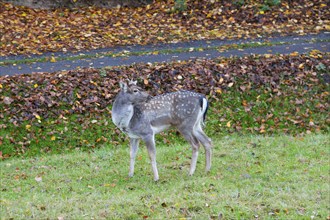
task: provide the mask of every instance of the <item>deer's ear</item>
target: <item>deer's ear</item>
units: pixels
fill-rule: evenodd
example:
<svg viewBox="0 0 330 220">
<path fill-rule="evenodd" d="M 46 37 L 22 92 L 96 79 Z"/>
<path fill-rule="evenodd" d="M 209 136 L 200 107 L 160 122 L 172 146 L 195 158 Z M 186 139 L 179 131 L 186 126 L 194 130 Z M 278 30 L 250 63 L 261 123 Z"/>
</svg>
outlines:
<svg viewBox="0 0 330 220">
<path fill-rule="evenodd" d="M 130 85 L 137 85 L 137 81 L 129 80 L 128 83 Z"/>
<path fill-rule="evenodd" d="M 121 90 L 124 90 L 122 91 L 127 92 L 128 87 L 126 83 L 122 81 L 119 82 Z"/>
</svg>

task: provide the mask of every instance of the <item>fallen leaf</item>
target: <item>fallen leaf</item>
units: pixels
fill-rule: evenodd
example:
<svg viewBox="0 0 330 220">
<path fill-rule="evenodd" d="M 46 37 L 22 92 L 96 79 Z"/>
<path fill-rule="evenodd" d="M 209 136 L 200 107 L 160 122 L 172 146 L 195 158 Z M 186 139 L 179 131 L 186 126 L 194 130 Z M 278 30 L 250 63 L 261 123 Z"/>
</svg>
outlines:
<svg viewBox="0 0 330 220">
<path fill-rule="evenodd" d="M 40 176 L 36 176 L 35 179 L 37 182 L 41 182 L 42 181 L 42 177 Z"/>
<path fill-rule="evenodd" d="M 57 62 L 55 57 L 53 55 L 50 60 L 50 62 Z"/>
<path fill-rule="evenodd" d="M 4 104 L 9 105 L 14 101 L 12 98 L 8 97 L 4 97 L 3 100 Z"/>
</svg>

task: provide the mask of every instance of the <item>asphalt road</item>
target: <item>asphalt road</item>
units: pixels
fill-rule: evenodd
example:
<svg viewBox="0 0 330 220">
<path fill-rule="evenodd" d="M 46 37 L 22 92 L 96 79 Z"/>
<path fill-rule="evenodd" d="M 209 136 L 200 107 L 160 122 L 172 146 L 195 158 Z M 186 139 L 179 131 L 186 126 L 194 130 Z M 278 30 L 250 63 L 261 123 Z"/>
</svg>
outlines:
<svg viewBox="0 0 330 220">
<path fill-rule="evenodd" d="M 306 53 L 312 50 L 318 50 L 324 52 L 330 52 L 330 32 L 324 32 L 316 35 L 294 36 L 264 38 L 241 40 L 203 40 L 187 42 L 164 44 L 141 46 L 142 45 L 126 46 L 100 49 L 75 53 L 46 53 L 42 55 L 33 55 L 29 57 L 25 56 L 18 56 L 0 57 L 0 63 L 9 60 L 23 60 L 29 58 L 38 58 L 55 56 L 56 59 L 63 58 L 66 60 L 54 62 L 37 62 L 28 64 L 6 65 L 0 66 L 0 76 L 22 74 L 30 74 L 36 72 L 52 72 L 64 70 L 73 70 L 77 68 L 82 68 L 86 67 L 99 68 L 110 66 L 130 65 L 136 63 L 143 63 L 166 62 L 181 60 L 187 60 L 199 58 L 209 58 L 237 56 L 245 56 L 253 54 L 289 54 L 293 52 Z M 256 43 L 273 42 L 273 46 L 252 47 L 244 49 L 232 49 L 224 51 L 220 51 L 212 48 L 226 45 Z M 158 51 L 158 54 L 128 56 L 110 57 L 101 55 L 109 52 L 117 54 L 125 52 L 128 51 L 137 53 L 149 51 Z M 69 58 L 81 54 L 94 57 L 90 58 L 75 60 Z M 181 50 L 187 52 L 173 52 L 165 53 L 164 50 Z M 195 50 L 198 48 L 203 48 L 203 50 Z"/>
</svg>

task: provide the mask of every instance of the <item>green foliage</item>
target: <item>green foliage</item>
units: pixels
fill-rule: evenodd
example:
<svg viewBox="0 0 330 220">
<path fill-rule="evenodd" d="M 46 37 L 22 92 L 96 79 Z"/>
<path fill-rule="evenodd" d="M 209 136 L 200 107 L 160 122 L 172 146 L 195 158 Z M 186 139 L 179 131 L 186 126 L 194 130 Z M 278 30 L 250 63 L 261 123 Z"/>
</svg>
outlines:
<svg viewBox="0 0 330 220">
<path fill-rule="evenodd" d="M 319 63 L 316 67 L 317 70 L 320 71 L 324 72 L 328 69 L 327 68 L 323 63 Z"/>
<path fill-rule="evenodd" d="M 263 11 L 267 11 L 271 10 L 271 8 L 275 6 L 279 6 L 281 4 L 281 0 L 265 0 L 263 4 L 260 6 L 260 10 Z"/>
<path fill-rule="evenodd" d="M 239 7 L 243 7 L 241 6 L 245 5 L 245 0 L 236 0 L 232 3 L 235 5 Z"/>
<path fill-rule="evenodd" d="M 100 76 L 102 77 L 106 77 L 107 75 L 107 73 L 105 69 L 100 69 Z"/>
<path fill-rule="evenodd" d="M 239 8 L 243 7 L 244 6 L 250 5 L 254 5 L 254 4 L 258 6 L 261 11 L 269 11 L 273 7 L 279 6 L 281 4 L 281 0 L 269 0 L 259 1 L 252 3 L 250 1 L 240 0 L 236 0 L 232 3 L 235 5 Z"/>
<path fill-rule="evenodd" d="M 271 6 L 269 7 L 276 6 L 277 6 L 281 4 L 281 0 L 265 0 L 264 3 L 266 5 Z"/>
<path fill-rule="evenodd" d="M 175 0 L 174 5 L 174 11 L 179 12 L 181 12 L 186 11 L 187 7 L 187 5 L 186 0 Z"/>
</svg>

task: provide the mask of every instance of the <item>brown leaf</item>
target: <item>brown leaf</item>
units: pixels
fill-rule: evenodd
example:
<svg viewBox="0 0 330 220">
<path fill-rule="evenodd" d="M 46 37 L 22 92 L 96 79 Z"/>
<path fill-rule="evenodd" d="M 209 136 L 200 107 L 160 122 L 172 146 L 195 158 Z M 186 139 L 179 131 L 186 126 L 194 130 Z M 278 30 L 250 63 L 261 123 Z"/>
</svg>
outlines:
<svg viewBox="0 0 330 220">
<path fill-rule="evenodd" d="M 4 104 L 9 105 L 14 101 L 12 98 L 8 97 L 4 97 L 3 100 Z"/>
</svg>

